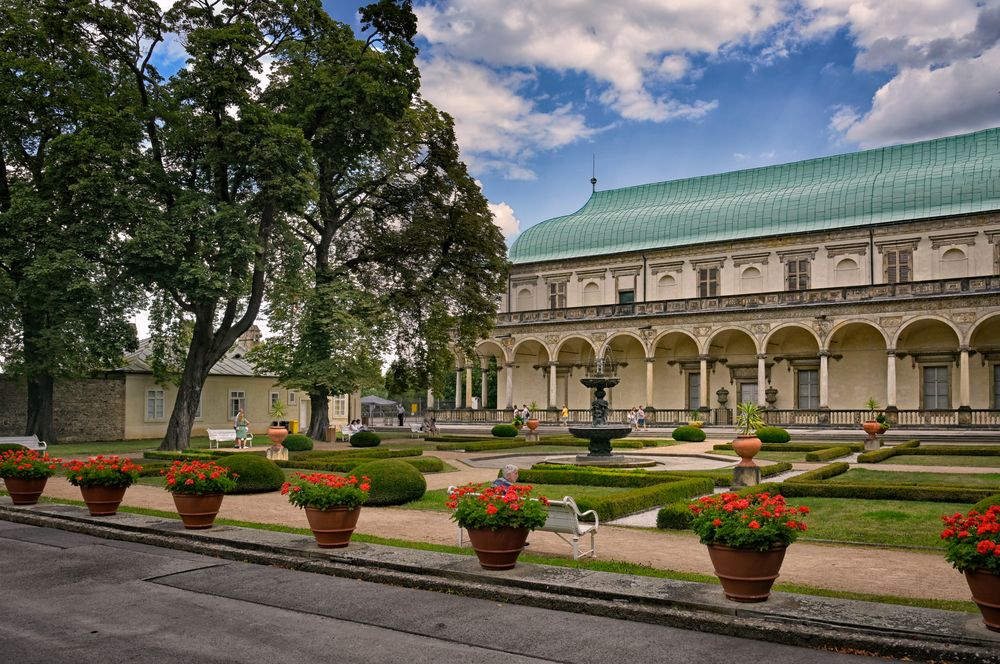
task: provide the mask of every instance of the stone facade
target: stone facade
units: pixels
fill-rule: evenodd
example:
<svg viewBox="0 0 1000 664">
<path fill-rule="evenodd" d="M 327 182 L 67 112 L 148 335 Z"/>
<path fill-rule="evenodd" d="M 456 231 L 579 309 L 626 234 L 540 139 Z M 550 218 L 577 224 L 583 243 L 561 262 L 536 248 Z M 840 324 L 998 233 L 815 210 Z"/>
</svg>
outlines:
<svg viewBox="0 0 1000 664">
<path fill-rule="evenodd" d="M 122 440 L 125 436 L 125 380 L 122 376 L 102 379 L 57 380 L 54 386 L 54 426 L 60 442 L 104 441 Z M 0 376 L 0 436 L 23 436 L 27 412 L 27 389 L 25 381 Z"/>
</svg>

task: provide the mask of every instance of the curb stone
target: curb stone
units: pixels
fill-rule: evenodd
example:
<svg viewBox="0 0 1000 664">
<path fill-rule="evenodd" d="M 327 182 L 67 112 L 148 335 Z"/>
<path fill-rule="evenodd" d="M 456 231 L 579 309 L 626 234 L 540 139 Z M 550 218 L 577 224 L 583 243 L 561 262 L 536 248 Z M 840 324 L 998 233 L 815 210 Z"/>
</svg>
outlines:
<svg viewBox="0 0 1000 664">
<path fill-rule="evenodd" d="M 735 604 L 724 600 L 718 587 L 707 584 L 523 563 L 507 573 L 482 570 L 472 556 L 358 543 L 341 550 L 320 550 L 309 536 L 222 525 L 206 531 L 185 531 L 178 521 L 124 513 L 111 517 L 90 517 L 85 508 L 58 504 L 16 507 L 4 496 L 0 500 L 0 520 L 89 534 L 96 537 L 148 544 L 232 560 L 556 610 L 601 616 L 820 649 L 861 651 L 872 654 L 925 661 L 1000 664 L 1000 635 L 986 630 L 979 615 L 776 592 L 768 602 L 754 605 Z"/>
</svg>

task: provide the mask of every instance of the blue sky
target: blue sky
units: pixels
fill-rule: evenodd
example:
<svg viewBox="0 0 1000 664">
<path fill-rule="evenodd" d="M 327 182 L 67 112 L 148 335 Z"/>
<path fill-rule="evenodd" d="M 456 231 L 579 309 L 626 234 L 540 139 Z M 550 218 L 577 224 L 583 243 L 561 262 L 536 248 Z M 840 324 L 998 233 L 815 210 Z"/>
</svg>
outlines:
<svg viewBox="0 0 1000 664">
<path fill-rule="evenodd" d="M 464 158 L 479 181 L 507 238 L 540 221 L 577 210 L 589 197 L 592 156 L 596 154 L 599 190 L 773 164 L 1000 126 L 1000 0 L 616 0 L 413 0 L 418 17 L 422 95 L 454 116 Z M 323 0 L 333 17 L 359 29 L 356 12 L 361 0 Z"/>
</svg>

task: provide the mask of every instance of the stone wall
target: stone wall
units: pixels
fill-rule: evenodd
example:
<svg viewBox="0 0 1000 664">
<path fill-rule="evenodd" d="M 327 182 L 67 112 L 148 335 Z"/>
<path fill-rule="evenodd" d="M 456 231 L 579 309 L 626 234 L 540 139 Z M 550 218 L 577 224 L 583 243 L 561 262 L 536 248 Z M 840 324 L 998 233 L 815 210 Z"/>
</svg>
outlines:
<svg viewBox="0 0 1000 664">
<path fill-rule="evenodd" d="M 125 425 L 125 381 L 123 376 L 101 379 L 57 380 L 54 390 L 54 423 L 59 442 L 108 441 L 124 439 Z M 19 436 L 24 434 L 27 406 L 27 393 L 25 381 L 0 376 L 0 436 Z"/>
</svg>

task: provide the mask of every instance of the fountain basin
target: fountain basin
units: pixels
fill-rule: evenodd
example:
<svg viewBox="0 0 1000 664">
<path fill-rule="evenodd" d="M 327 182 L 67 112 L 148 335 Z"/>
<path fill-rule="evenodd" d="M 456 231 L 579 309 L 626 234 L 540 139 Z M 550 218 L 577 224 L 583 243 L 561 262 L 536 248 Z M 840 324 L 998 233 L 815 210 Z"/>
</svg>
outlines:
<svg viewBox="0 0 1000 664">
<path fill-rule="evenodd" d="M 547 457 L 543 463 L 565 465 L 590 466 L 613 468 L 647 468 L 656 466 L 660 462 L 655 459 L 644 457 L 634 457 L 617 454 L 607 455 L 582 455 L 562 457 Z"/>
<path fill-rule="evenodd" d="M 569 426 L 570 433 L 576 437 L 589 440 L 589 457 L 607 457 L 612 455 L 611 440 L 627 437 L 631 431 L 631 427 L 624 425 L 593 425 L 589 426 Z"/>
</svg>

